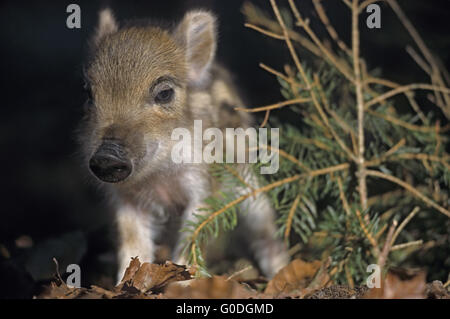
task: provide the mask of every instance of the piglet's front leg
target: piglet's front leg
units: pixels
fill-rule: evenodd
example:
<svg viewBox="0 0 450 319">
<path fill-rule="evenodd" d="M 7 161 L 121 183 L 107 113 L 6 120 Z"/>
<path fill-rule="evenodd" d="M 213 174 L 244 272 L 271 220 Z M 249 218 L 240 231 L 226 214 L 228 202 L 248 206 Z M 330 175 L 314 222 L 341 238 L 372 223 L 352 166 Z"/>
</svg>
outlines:
<svg viewBox="0 0 450 319">
<path fill-rule="evenodd" d="M 130 262 L 132 257 L 139 257 L 140 262 L 153 262 L 155 247 L 153 240 L 153 234 L 154 230 L 151 227 L 149 215 L 136 209 L 130 205 L 121 205 L 117 211 L 116 215 L 116 219 L 119 236 L 118 269 L 117 278 L 117 282 L 120 282 Z"/>
</svg>

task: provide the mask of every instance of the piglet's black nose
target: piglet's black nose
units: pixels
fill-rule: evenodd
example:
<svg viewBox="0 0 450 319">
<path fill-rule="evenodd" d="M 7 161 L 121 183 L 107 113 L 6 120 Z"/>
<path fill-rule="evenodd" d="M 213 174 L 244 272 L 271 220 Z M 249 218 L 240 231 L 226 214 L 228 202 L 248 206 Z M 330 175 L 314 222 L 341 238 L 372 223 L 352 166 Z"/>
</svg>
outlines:
<svg viewBox="0 0 450 319">
<path fill-rule="evenodd" d="M 131 161 L 126 156 L 122 146 L 114 142 L 108 141 L 103 143 L 89 161 L 89 166 L 92 173 L 102 181 L 110 183 L 116 183 L 124 180 L 131 174 L 132 168 Z"/>
</svg>

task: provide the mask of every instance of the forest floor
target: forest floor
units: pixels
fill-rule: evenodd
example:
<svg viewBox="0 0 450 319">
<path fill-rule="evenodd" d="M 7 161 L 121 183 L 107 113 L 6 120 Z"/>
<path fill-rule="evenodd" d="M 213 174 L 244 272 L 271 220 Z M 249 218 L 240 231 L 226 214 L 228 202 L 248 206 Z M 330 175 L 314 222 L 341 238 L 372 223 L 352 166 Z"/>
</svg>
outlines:
<svg viewBox="0 0 450 319">
<path fill-rule="evenodd" d="M 138 258 L 133 258 L 130 263 L 120 283 L 115 287 L 108 289 L 93 285 L 89 288 L 74 288 L 67 285 L 58 272 L 55 279 L 34 298 L 85 299 L 162 299 L 172 298 L 181 299 L 209 298 L 232 299 L 262 299 L 273 298 L 296 299 L 358 299 L 362 298 L 399 299 L 450 299 L 450 291 L 439 280 L 426 284 L 424 271 L 396 269 L 389 270 L 380 287 L 370 289 L 366 286 L 354 287 L 334 284 L 328 273 L 329 261 L 322 262 L 318 261 L 308 262 L 296 259 L 282 269 L 270 280 L 259 276 L 255 278 L 247 279 L 245 274 L 251 267 L 240 270 L 229 276 L 213 276 L 209 278 L 194 278 L 195 268 L 190 268 L 170 262 L 159 264 L 141 263 Z"/>
</svg>

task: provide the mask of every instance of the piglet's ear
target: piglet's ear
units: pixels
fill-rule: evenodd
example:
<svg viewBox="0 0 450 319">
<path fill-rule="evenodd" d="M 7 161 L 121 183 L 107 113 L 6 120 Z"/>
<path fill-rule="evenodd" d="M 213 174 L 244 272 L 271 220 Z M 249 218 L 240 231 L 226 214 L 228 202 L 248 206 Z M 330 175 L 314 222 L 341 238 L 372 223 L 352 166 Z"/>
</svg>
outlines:
<svg viewBox="0 0 450 319">
<path fill-rule="evenodd" d="M 106 36 L 115 32 L 118 30 L 118 24 L 116 21 L 112 11 L 110 8 L 103 8 L 99 13 L 99 21 L 95 33 L 93 37 L 93 44 L 98 45 L 101 40 Z"/>
<path fill-rule="evenodd" d="M 216 19 L 214 15 L 206 11 L 190 11 L 185 15 L 183 19 L 174 31 L 174 38 L 179 44 L 185 48 L 186 52 L 186 60 L 188 67 L 188 73 L 189 81 L 194 85 L 201 85 L 208 81 L 210 67 L 214 58 L 216 49 Z"/>
</svg>

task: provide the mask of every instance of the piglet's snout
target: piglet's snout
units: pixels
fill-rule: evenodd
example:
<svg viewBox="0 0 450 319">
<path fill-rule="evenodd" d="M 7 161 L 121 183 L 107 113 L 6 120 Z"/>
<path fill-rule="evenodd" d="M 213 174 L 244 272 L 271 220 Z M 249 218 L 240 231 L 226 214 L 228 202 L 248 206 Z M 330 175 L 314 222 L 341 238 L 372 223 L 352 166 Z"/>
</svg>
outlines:
<svg viewBox="0 0 450 319">
<path fill-rule="evenodd" d="M 125 180 L 132 172 L 132 164 L 123 146 L 117 140 L 104 140 L 103 142 L 91 158 L 89 162 L 89 167 L 92 173 L 99 179 L 104 182 L 115 183 Z"/>
</svg>

